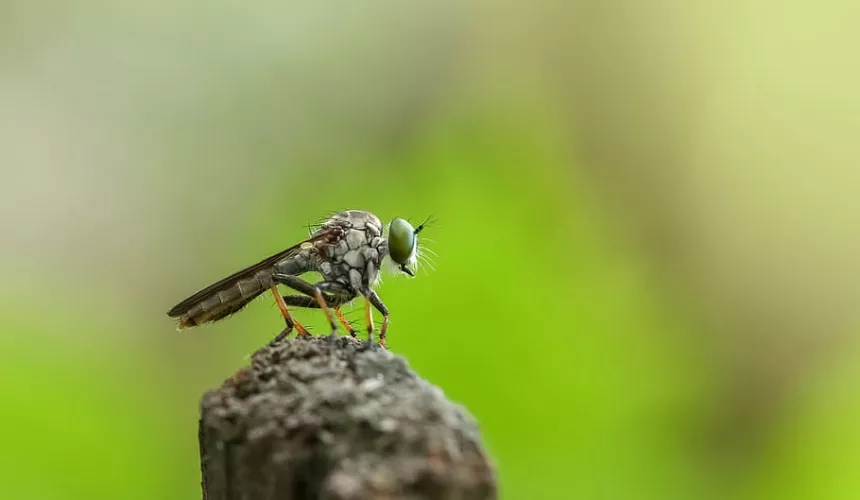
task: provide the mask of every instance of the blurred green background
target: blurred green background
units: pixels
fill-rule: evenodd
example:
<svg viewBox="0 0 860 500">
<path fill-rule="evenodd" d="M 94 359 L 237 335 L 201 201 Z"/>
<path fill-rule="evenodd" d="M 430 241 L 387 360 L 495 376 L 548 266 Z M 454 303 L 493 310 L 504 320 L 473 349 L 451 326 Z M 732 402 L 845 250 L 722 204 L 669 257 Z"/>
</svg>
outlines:
<svg viewBox="0 0 860 500">
<path fill-rule="evenodd" d="M 0 499 L 200 499 L 196 425 L 198 397 L 237 369 L 282 326 L 271 298 L 261 299 L 227 322 L 177 333 L 164 311 L 188 294 L 307 235 L 305 225 L 336 209 L 367 208 L 383 218 L 436 216 L 440 222 L 426 231 L 436 268 L 415 278 L 387 277 L 379 292 L 392 311 L 389 347 L 476 416 L 498 469 L 504 499 L 855 499 L 860 493 L 860 345 L 857 341 L 860 288 L 860 70 L 857 2 L 759 1 L 393 2 L 0 1 L 0 350 Z M 298 318 L 322 329 L 320 314 L 298 312 Z M 361 320 L 361 302 L 349 316 Z"/>
</svg>

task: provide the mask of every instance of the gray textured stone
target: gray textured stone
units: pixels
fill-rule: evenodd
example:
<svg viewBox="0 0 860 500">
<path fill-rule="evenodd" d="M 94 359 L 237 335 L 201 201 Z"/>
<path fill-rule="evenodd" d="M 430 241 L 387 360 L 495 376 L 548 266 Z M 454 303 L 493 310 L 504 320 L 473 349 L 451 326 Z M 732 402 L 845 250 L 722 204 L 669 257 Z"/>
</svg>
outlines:
<svg viewBox="0 0 860 500">
<path fill-rule="evenodd" d="M 493 468 L 482 447 L 476 424 L 462 407 L 448 401 L 440 390 L 412 373 L 404 360 L 380 348 L 346 337 L 318 338 L 288 340 L 263 348 L 253 356 L 250 366 L 240 370 L 218 389 L 206 393 L 201 400 L 200 442 L 204 500 L 257 499 L 301 500 L 418 499 L 496 499 L 497 490 Z"/>
</svg>

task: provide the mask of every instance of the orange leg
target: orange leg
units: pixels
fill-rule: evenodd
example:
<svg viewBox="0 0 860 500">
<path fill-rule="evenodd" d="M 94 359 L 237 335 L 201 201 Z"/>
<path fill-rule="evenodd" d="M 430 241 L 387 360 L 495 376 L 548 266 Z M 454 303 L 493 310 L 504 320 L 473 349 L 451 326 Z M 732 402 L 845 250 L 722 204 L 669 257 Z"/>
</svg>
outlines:
<svg viewBox="0 0 860 500">
<path fill-rule="evenodd" d="M 338 319 L 341 323 L 348 331 L 350 335 L 354 338 L 357 336 L 355 329 L 353 328 L 351 324 L 344 315 L 340 309 L 340 307 L 335 307 L 335 313 Z"/>
<path fill-rule="evenodd" d="M 384 348 L 386 347 L 386 336 L 389 323 L 389 311 L 376 292 L 371 289 L 364 290 L 366 312 L 368 323 L 368 330 L 372 332 L 373 326 L 373 320 L 370 307 L 372 304 L 383 316 L 383 322 L 380 334 L 379 345 Z"/>
<path fill-rule="evenodd" d="M 386 336 L 389 323 L 389 317 L 384 315 L 382 326 L 380 332 L 380 338 L 379 345 L 384 348 L 386 348 Z"/>
<path fill-rule="evenodd" d="M 273 284 L 271 290 L 282 315 L 286 322 L 287 326 L 286 330 L 277 336 L 277 340 L 280 340 L 284 336 L 288 335 L 294 326 L 297 331 L 299 336 L 311 336 L 307 329 L 295 320 L 290 314 L 284 301 L 277 288 L 277 285 Z"/>
<path fill-rule="evenodd" d="M 337 325 L 335 319 L 322 294 L 322 293 L 318 287 L 314 291 L 315 297 L 321 308 L 325 313 L 330 325 L 332 330 L 331 335 L 333 336 L 337 335 Z"/>
</svg>

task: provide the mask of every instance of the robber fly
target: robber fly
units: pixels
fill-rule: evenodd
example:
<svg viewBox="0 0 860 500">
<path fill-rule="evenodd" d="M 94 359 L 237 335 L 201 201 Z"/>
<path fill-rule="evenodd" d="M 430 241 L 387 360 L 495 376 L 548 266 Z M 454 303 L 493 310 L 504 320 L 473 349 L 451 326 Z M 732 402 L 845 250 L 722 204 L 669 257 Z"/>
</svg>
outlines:
<svg viewBox="0 0 860 500">
<path fill-rule="evenodd" d="M 374 330 L 371 305 L 383 315 L 383 321 L 379 334 L 379 343 L 384 347 L 389 320 L 389 311 L 374 289 L 379 279 L 380 266 L 388 256 L 400 271 L 414 277 L 413 269 L 418 261 L 418 235 L 427 225 L 430 219 L 415 227 L 402 218 L 396 218 L 387 226 L 387 239 L 379 218 L 368 211 L 351 210 L 335 214 L 315 227 L 309 238 L 258 263 L 235 273 L 199 291 L 173 307 L 167 314 L 178 319 L 180 329 L 220 320 L 239 311 L 259 295 L 271 289 L 287 327 L 275 337 L 276 341 L 284 338 L 295 328 L 299 335 L 309 335 L 309 331 L 291 316 L 288 307 L 319 308 L 326 314 L 333 335 L 337 334 L 337 318 L 354 338 L 357 333 L 340 310 L 340 306 L 361 295 L 365 298 L 365 316 L 370 341 Z M 301 278 L 302 274 L 314 271 L 322 273 L 323 281 L 311 283 Z M 300 293 L 281 296 L 277 288 L 280 283 Z"/>
</svg>

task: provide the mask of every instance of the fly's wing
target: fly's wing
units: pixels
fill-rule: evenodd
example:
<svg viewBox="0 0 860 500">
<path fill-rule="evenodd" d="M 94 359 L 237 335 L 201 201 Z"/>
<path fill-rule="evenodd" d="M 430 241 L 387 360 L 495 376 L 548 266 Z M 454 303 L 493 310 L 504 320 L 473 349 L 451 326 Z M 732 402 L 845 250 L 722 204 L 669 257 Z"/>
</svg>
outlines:
<svg viewBox="0 0 860 500">
<path fill-rule="evenodd" d="M 302 251 L 302 247 L 310 243 L 315 247 L 317 242 L 336 243 L 344 235 L 342 227 L 331 226 L 323 228 L 315 233 L 309 238 L 293 246 L 229 276 L 201 290 L 179 303 L 168 311 L 168 316 L 179 318 L 179 327 L 184 328 L 222 319 L 240 310 L 257 296 L 268 290 L 271 285 L 271 275 L 279 262 L 286 261 L 296 256 Z"/>
<path fill-rule="evenodd" d="M 203 299 L 210 296 L 219 291 L 229 288 L 239 281 L 248 278 L 253 277 L 259 271 L 269 267 L 273 267 L 276 263 L 297 254 L 303 242 L 296 245 L 271 256 L 251 266 L 241 270 L 197 292 L 184 300 L 169 310 L 167 314 L 171 317 L 177 317 L 187 312 Z"/>
</svg>

